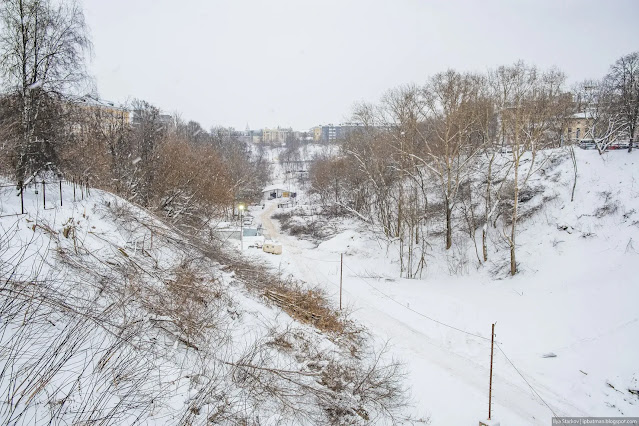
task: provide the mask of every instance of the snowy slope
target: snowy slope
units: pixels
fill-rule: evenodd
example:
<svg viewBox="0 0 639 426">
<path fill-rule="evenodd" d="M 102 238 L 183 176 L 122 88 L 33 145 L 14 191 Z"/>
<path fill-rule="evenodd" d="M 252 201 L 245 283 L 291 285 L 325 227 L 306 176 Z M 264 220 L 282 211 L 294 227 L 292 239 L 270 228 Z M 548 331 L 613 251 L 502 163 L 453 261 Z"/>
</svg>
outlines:
<svg viewBox="0 0 639 426">
<path fill-rule="evenodd" d="M 521 207 L 535 212 L 519 225 L 518 246 L 519 275 L 511 278 L 504 272 L 509 253 L 494 231 L 489 263 L 478 267 L 472 246 L 458 247 L 455 256 L 435 247 L 422 280 L 398 279 L 397 247 L 384 241 L 375 231 L 353 220 L 343 221 L 340 233 L 318 245 L 283 234 L 269 216 L 280 209 L 268 204 L 261 217 L 266 229 L 285 246 L 282 257 L 254 253 L 313 285 L 325 286 L 338 304 L 339 254 L 344 253 L 344 300 L 356 317 L 377 334 L 379 340 L 390 338 L 396 354 L 408 363 L 414 399 L 435 425 L 474 424 L 487 416 L 490 326 L 496 322 L 496 348 L 492 415 L 504 424 L 549 424 L 553 413 L 569 416 L 639 416 L 639 340 L 639 279 L 636 274 L 639 257 L 639 157 L 622 152 L 610 152 L 601 157 L 595 152 L 577 150 L 578 178 L 574 202 L 570 202 L 574 170 L 569 157 L 565 153 L 531 178 L 529 185 L 540 191 Z M 451 263 L 465 261 L 462 269 L 452 265 L 458 273 L 450 275 Z"/>
<path fill-rule="evenodd" d="M 9 424 L 199 424 L 321 424 L 336 419 L 354 424 L 388 421 L 380 399 L 372 399 L 374 391 L 368 381 L 380 379 L 374 366 L 382 366 L 362 336 L 353 338 L 320 333 L 316 328 L 296 320 L 235 277 L 232 267 L 218 264 L 205 249 L 140 208 L 104 191 L 94 190 L 73 199 L 73 186 L 63 185 L 63 206 L 56 186 L 48 186 L 46 209 L 42 204 L 42 190 L 30 186 L 25 192 L 25 215 L 20 215 L 20 198 L 10 185 L 0 191 L 0 318 L 0 423 Z"/>
</svg>

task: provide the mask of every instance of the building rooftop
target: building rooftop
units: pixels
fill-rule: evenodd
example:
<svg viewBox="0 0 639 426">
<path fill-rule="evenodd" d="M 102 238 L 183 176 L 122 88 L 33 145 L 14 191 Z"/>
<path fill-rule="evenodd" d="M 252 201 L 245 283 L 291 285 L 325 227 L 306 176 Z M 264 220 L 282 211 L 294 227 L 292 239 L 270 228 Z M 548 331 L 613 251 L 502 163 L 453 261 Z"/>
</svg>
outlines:
<svg viewBox="0 0 639 426">
<path fill-rule="evenodd" d="M 126 108 L 116 105 L 114 102 L 102 99 L 100 99 L 94 95 L 86 94 L 86 95 L 73 99 L 74 102 L 88 105 L 101 107 L 118 109 L 122 110 L 126 110 Z"/>
<path fill-rule="evenodd" d="M 275 184 L 265 187 L 262 191 L 262 192 L 266 192 L 276 190 L 281 190 L 288 191 L 288 188 L 281 184 Z"/>
</svg>

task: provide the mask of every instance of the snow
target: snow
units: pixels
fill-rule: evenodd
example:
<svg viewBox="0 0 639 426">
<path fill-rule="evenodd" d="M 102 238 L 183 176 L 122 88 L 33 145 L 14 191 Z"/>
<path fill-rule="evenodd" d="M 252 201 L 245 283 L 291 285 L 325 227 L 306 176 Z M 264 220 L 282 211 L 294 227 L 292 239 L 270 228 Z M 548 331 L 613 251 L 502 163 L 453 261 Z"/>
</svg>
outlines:
<svg viewBox="0 0 639 426">
<path fill-rule="evenodd" d="M 280 190 L 287 191 L 287 187 L 286 187 L 283 185 L 271 185 L 266 187 L 261 191 L 263 192 L 267 192 L 276 190 Z"/>
<path fill-rule="evenodd" d="M 43 83 L 43 82 L 39 80 L 33 83 L 28 86 L 27 85 L 27 89 L 32 90 L 42 87 Z"/>
<path fill-rule="evenodd" d="M 267 202 L 265 209 L 254 212 L 268 234 L 283 245 L 283 256 L 275 257 L 253 253 L 310 285 L 327 289 L 337 307 L 339 298 L 340 254 L 344 252 L 343 301 L 355 319 L 364 324 L 380 341 L 390 339 L 394 355 L 406 362 L 409 380 L 419 413 L 429 414 L 433 425 L 474 424 L 487 416 L 491 324 L 496 323 L 496 342 L 493 384 L 493 418 L 504 424 L 550 424 L 553 412 L 560 416 L 639 416 L 639 398 L 629 390 L 639 388 L 639 327 L 637 262 L 639 258 L 639 156 L 617 151 L 600 156 L 597 152 L 577 150 L 578 177 L 574 202 L 570 202 L 574 166 L 565 153 L 558 162 L 550 162 L 529 183 L 544 190 L 527 202 L 541 210 L 521 222 L 518 238 L 520 273 L 513 278 L 502 272 L 508 260 L 506 250 L 490 253 L 490 263 L 477 267 L 473 248 L 466 243 L 455 254 L 434 248 L 425 276 L 418 280 L 400 279 L 395 245 L 387 243 L 375 230 L 353 219 L 343 220 L 337 234 L 319 244 L 284 234 L 269 216 L 278 211 L 276 202 Z M 450 275 L 451 263 L 468 260 L 457 274 Z M 494 247 L 501 244 L 495 235 Z"/>
<path fill-rule="evenodd" d="M 528 208 L 541 207 L 521 223 L 518 238 L 520 273 L 513 278 L 502 272 L 508 258 L 495 231 L 488 263 L 478 267 L 471 244 L 457 244 L 451 253 L 434 246 L 423 279 L 400 279 L 396 244 L 387 242 L 375 229 L 353 218 L 336 219 L 329 236 L 320 242 L 283 234 L 272 214 L 292 209 L 278 208 L 278 200 L 266 201 L 264 206 L 248 206 L 257 226 L 262 223 L 265 237 L 282 245 L 284 253 L 276 256 L 248 247 L 252 241 L 244 239 L 244 256 L 266 262 L 279 271 L 326 290 L 335 306 L 339 306 L 340 275 L 343 280 L 342 304 L 354 320 L 366 327 L 378 346 L 390 341 L 391 355 L 405 362 L 415 407 L 405 413 L 414 417 L 430 417 L 433 426 L 487 423 L 491 323 L 496 325 L 492 418 L 503 425 L 548 425 L 552 416 L 639 416 L 639 397 L 629 391 L 639 389 L 639 281 L 636 277 L 639 254 L 639 156 L 619 151 L 599 155 L 596 151 L 576 150 L 578 175 L 574 202 L 569 202 L 574 172 L 569 157 L 548 164 L 529 183 L 542 191 L 523 204 Z M 58 253 L 86 261 L 89 268 L 104 269 L 106 261 L 123 265 L 133 262 L 162 274 L 192 254 L 188 243 L 142 210 L 98 189 L 82 197 L 78 189 L 73 203 L 73 186 L 64 185 L 62 207 L 57 185 L 47 186 L 45 210 L 40 192 L 31 184 L 25 192 L 25 215 L 20 215 L 20 198 L 9 182 L 0 191 L 0 230 L 6 236 L 2 251 L 2 275 L 13 274 L 14 278 L 59 277 Z M 230 335 L 217 352 L 233 359 L 245 348 L 264 337 L 272 326 L 281 330 L 295 325 L 318 352 L 330 357 L 341 350 L 333 342 L 250 294 L 236 282 L 232 273 L 220 271 L 216 264 L 202 263 L 219 279 L 226 297 L 216 314 Z M 146 424 L 177 423 L 178 413 L 197 400 L 201 386 L 195 376 L 202 361 L 175 338 L 151 326 L 172 319 L 163 313 L 141 312 L 133 301 L 127 315 L 138 316 L 150 334 L 139 344 L 152 350 L 157 380 L 147 385 L 167 390 L 168 399 L 154 407 Z M 99 364 L 84 356 L 71 358 L 67 367 L 46 387 L 52 400 L 69 391 L 75 365 L 93 370 Z M 67 279 L 59 291 L 71 300 L 97 295 L 93 286 L 79 287 L 86 275 L 64 269 Z M 92 327 L 80 346 L 82 352 L 99 354 L 108 347 L 110 334 Z M 48 347 L 52 336 L 61 336 L 67 320 L 63 313 L 48 318 L 54 323 L 32 349 L 34 354 Z M 308 360 L 296 354 L 276 358 L 280 365 L 304 369 Z M 22 424 L 39 423 L 49 412 L 33 407 L 22 419 Z M 60 237 L 65 227 L 72 224 L 82 249 L 77 257 L 72 239 Z M 114 218 L 113 213 L 123 206 L 134 212 L 135 221 Z M 300 189 L 297 200 L 305 210 L 313 211 L 312 199 Z M 94 400 L 86 393 L 77 393 L 69 410 Z M 267 424 L 277 418 L 272 405 L 259 407 Z M 280 173 L 274 185 L 288 185 L 276 159 L 272 164 Z M 18 321 L 0 339 L 2 349 L 17 327 Z M 325 148 L 308 148 L 301 158 L 308 159 Z M 47 407 L 51 400 L 39 395 L 34 407 Z M 228 390 L 229 400 L 237 401 L 242 390 Z M 8 384 L 0 379 L 0 391 L 5 395 Z M 150 229 L 158 230 L 151 249 Z M 239 249 L 240 241 L 226 242 Z M 268 154 L 277 159 L 279 149 Z M 344 267 L 341 273 L 340 257 L 343 253 Z M 203 412 L 214 409 L 204 403 Z M 142 364 L 128 369 L 133 374 Z"/>
<path fill-rule="evenodd" d="M 2 321 L 0 349 L 0 393 L 6 397 L 0 405 L 0 422 L 12 424 L 48 424 L 55 413 L 57 422 L 68 424 L 83 423 L 89 415 L 98 417 L 113 409 L 105 423 L 130 424 L 141 414 L 144 424 L 178 424 L 187 414 L 198 425 L 222 409 L 259 417 L 260 424 L 278 424 L 284 414 L 277 398 L 256 399 L 233 378 L 242 373 L 239 362 L 284 370 L 308 372 L 308 376 L 294 377 L 308 388 L 318 386 L 315 377 L 328 365 L 350 359 L 349 351 L 312 327 L 299 322 L 251 292 L 234 278 L 234 273 L 222 270 L 216 262 L 208 260 L 176 231 L 151 216 L 148 212 L 111 194 L 95 189 L 81 195 L 79 188 L 73 202 L 73 186 L 65 183 L 62 188 L 62 206 L 57 182 L 47 185 L 46 209 L 42 203 L 42 187 L 29 185 L 24 193 L 26 215 L 20 215 L 20 198 L 14 184 L 0 181 L 0 274 L 3 278 Z M 190 347 L 182 329 L 174 326 L 182 320 L 170 308 L 176 296 L 162 296 L 180 269 L 190 262 L 200 268 L 203 281 L 215 296 L 202 306 L 202 319 L 214 321 L 197 343 L 200 349 Z M 321 407 L 307 393 L 291 387 L 290 403 L 300 411 Z M 5 290 L 20 288 L 33 294 L 32 303 L 26 310 L 6 296 Z M 270 340 L 284 335 L 290 348 L 279 350 Z M 236 424 L 240 420 L 227 414 L 225 424 Z M 53 370 L 40 359 L 52 355 Z M 78 342 L 66 351 L 69 335 Z M 27 397 L 6 401 L 10 393 Z M 38 371 L 44 371 L 47 380 L 38 381 Z M 124 347 L 119 339 L 124 332 L 128 333 Z"/>
</svg>

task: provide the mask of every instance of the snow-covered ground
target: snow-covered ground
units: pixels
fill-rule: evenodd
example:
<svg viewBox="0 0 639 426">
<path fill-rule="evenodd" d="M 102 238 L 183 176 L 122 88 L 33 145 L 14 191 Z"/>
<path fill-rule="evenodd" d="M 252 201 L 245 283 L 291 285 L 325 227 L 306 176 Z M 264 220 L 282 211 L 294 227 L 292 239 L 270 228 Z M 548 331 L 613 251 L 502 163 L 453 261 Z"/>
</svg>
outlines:
<svg viewBox="0 0 639 426">
<path fill-rule="evenodd" d="M 433 425 L 475 424 L 487 416 L 491 323 L 497 323 L 493 386 L 493 416 L 505 425 L 548 425 L 553 412 L 561 416 L 639 416 L 639 326 L 637 262 L 639 255 L 639 161 L 634 153 L 612 152 L 600 157 L 595 151 L 577 151 L 579 173 L 574 202 L 569 202 L 574 169 L 568 156 L 550 164 L 529 183 L 540 190 L 526 205 L 543 207 L 521 222 L 518 254 L 520 273 L 512 278 L 500 271 L 508 259 L 495 234 L 488 264 L 478 267 L 473 263 L 474 249 L 466 244 L 454 257 L 435 247 L 424 275 L 420 280 L 400 279 L 396 245 L 388 244 L 375 230 L 355 219 L 341 219 L 321 243 L 288 236 L 271 216 L 280 211 L 277 199 L 249 209 L 255 226 L 262 223 L 266 237 L 283 245 L 283 255 L 273 255 L 245 245 L 243 255 L 272 264 L 275 270 L 327 290 L 336 308 L 339 304 L 340 257 L 343 253 L 343 307 L 373 334 L 378 347 L 390 339 L 392 355 L 405 361 L 415 406 L 404 414 L 416 418 L 429 416 Z M 147 408 L 145 424 L 174 424 L 188 412 L 196 423 L 224 408 L 229 416 L 240 414 L 235 409 L 248 401 L 262 423 L 277 422 L 279 405 L 249 399 L 245 389 L 227 377 L 240 361 L 267 362 L 268 366 L 317 374 L 317 363 L 309 363 L 309 347 L 321 368 L 348 357 L 344 348 L 312 328 L 297 322 L 238 283 L 233 273 L 206 259 L 189 241 L 142 210 L 108 193 L 94 190 L 83 201 L 71 186 L 63 186 L 64 204 L 59 207 L 58 187 L 47 191 L 47 209 L 32 188 L 25 193 L 25 216 L 18 215 L 21 205 L 14 188 L 4 188 L 0 194 L 1 273 L 17 283 L 1 288 L 32 292 L 50 305 L 25 310 L 5 296 L 2 300 L 3 328 L 0 363 L 14 366 L 14 373 L 0 375 L 0 394 L 23 398 L 0 404 L 0 419 L 23 412 L 12 424 L 44 423 L 55 413 L 62 421 L 87 420 L 80 407 L 114 408 L 119 401 L 136 406 L 152 393 L 163 394 L 162 402 L 120 413 L 119 424 L 126 424 Z M 215 279 L 203 282 L 218 295 L 206 306 L 192 300 L 197 320 L 210 319 L 224 332 L 199 341 L 200 350 L 191 348 L 177 310 L 162 314 L 178 297 L 166 289 L 189 259 L 197 259 L 197 272 Z M 68 358 L 56 354 L 52 359 L 62 367 L 44 381 L 29 372 L 72 335 L 78 351 Z M 110 355 L 117 347 L 119 329 L 129 333 L 138 355 L 125 351 L 118 358 Z M 450 267 L 465 251 L 467 263 L 452 276 Z M 276 160 L 280 150 L 270 154 L 282 184 L 285 176 Z M 245 358 L 258 342 L 270 342 L 253 357 Z M 310 202 L 302 188 L 297 188 L 301 205 Z M 123 381 L 113 379 L 112 371 L 130 375 Z M 100 324 L 92 320 L 105 313 L 110 320 Z M 286 336 L 284 350 L 277 346 L 278 336 Z M 92 398 L 97 386 L 107 398 Z M 26 323 L 27 327 L 20 340 L 13 338 Z M 295 401 L 306 406 L 309 401 L 303 394 Z M 82 308 L 81 315 L 68 309 L 73 306 Z M 132 398 L 128 390 L 145 391 Z M 216 349 L 210 352 L 201 350 L 203 344 Z"/>
<path fill-rule="evenodd" d="M 321 424 L 335 418 L 361 425 L 365 418 L 381 421 L 381 407 L 353 385 L 368 383 L 376 358 L 366 356 L 370 347 L 363 342 L 355 357 L 351 340 L 319 332 L 315 327 L 294 319 L 255 289 L 235 275 L 233 268 L 216 261 L 212 247 L 200 246 L 196 238 L 186 238 L 179 231 L 162 223 L 148 212 L 109 193 L 93 189 L 88 195 L 77 192 L 74 202 L 73 185 L 62 185 L 63 205 L 57 185 L 48 185 L 46 209 L 41 188 L 28 187 L 24 194 L 26 214 L 21 215 L 20 196 L 7 181 L 0 182 L 8 185 L 0 191 L 0 368 L 0 423 L 5 424 L 207 424 Z"/>
<path fill-rule="evenodd" d="M 520 223 L 518 241 L 520 272 L 514 277 L 494 271 L 507 263 L 507 250 L 491 254 L 492 261 L 480 267 L 473 264 L 474 249 L 465 246 L 470 262 L 451 276 L 447 254 L 436 250 L 421 280 L 400 279 L 395 246 L 387 244 L 375 231 L 355 220 L 344 220 L 337 234 L 320 244 L 286 235 L 270 216 L 279 210 L 275 201 L 268 201 L 265 208 L 253 212 L 271 238 L 284 245 L 281 257 L 254 250 L 245 251 L 312 285 L 327 289 L 337 307 L 339 298 L 340 254 L 344 253 L 343 302 L 356 319 L 368 327 L 380 341 L 390 339 L 394 355 L 406 362 L 418 413 L 430 415 L 433 425 L 469 425 L 487 417 L 491 324 L 496 323 L 492 416 L 504 425 L 548 425 L 554 413 L 560 416 L 639 416 L 639 204 L 639 158 L 636 153 L 612 152 L 600 157 L 597 152 L 577 150 L 578 178 L 574 202 L 570 201 L 574 170 L 569 157 L 550 163 L 528 183 L 543 190 L 528 202 L 542 207 Z"/>
</svg>

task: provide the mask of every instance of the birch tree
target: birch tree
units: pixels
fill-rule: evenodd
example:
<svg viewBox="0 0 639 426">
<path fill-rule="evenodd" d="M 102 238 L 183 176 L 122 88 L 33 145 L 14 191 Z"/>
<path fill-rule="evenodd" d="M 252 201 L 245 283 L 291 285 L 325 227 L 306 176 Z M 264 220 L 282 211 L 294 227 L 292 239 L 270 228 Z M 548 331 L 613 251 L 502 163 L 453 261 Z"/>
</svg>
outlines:
<svg viewBox="0 0 639 426">
<path fill-rule="evenodd" d="M 512 205 L 509 233 L 503 232 L 510 249 L 510 272 L 512 276 L 517 273 L 516 250 L 516 240 L 519 211 L 519 193 L 521 188 L 526 185 L 530 177 L 542 167 L 547 157 L 539 158 L 538 154 L 541 149 L 552 145 L 554 140 L 559 138 L 557 123 L 562 121 L 565 111 L 562 99 L 562 87 L 565 81 L 565 76 L 557 70 L 551 70 L 541 73 L 534 67 L 520 62 L 511 67 L 501 67 L 494 73 L 497 80 L 497 87 L 502 88 L 506 95 L 503 99 L 504 103 L 500 113 L 502 124 L 503 140 L 511 147 L 513 179 Z M 524 156 L 529 156 L 528 168 L 522 173 L 521 166 Z"/>
<path fill-rule="evenodd" d="M 53 0 L 4 0 L 0 8 L 0 20 L 2 27 L 0 34 L 0 73 L 4 79 L 7 92 L 16 97 L 19 107 L 19 122 L 18 131 L 15 137 L 15 173 L 19 180 L 53 162 L 51 145 L 56 142 L 45 136 L 38 140 L 42 126 L 46 124 L 42 113 L 47 103 L 81 84 L 86 78 L 84 59 L 91 46 L 82 10 L 78 4 L 73 1 L 54 2 Z"/>
<path fill-rule="evenodd" d="M 584 134 L 585 138 L 592 139 L 599 153 L 603 154 L 624 128 L 624 119 L 621 113 L 615 106 L 613 91 L 609 83 L 605 78 L 601 80 L 587 80 L 579 84 L 575 90 L 578 98 L 578 111 L 572 118 L 581 118 L 586 127 Z"/>
<path fill-rule="evenodd" d="M 425 146 L 424 156 L 420 158 L 421 164 L 432 172 L 438 184 L 439 191 L 442 197 L 445 216 L 445 246 L 448 251 L 452 245 L 452 214 L 457 200 L 457 196 L 461 183 L 466 180 L 471 170 L 470 166 L 472 161 L 480 151 L 481 147 L 472 143 L 471 135 L 473 126 L 478 119 L 477 111 L 474 107 L 479 92 L 479 88 L 473 76 L 469 74 L 461 74 L 453 70 L 449 70 L 432 77 L 424 90 L 425 101 L 428 112 L 429 134 Z"/>
<path fill-rule="evenodd" d="M 426 198 L 423 189 L 422 178 L 418 172 L 414 154 L 422 151 L 425 142 L 420 127 L 425 119 L 425 107 L 423 94 L 421 89 L 414 85 L 407 85 L 390 90 L 383 96 L 381 108 L 384 116 L 384 128 L 394 151 L 392 167 L 397 173 L 398 180 L 396 190 L 391 193 L 396 196 L 396 231 L 395 235 L 399 240 L 400 272 L 408 278 L 413 278 L 420 272 L 425 262 L 424 244 L 419 245 L 423 235 L 420 231 L 425 216 L 423 202 Z"/>
</svg>

